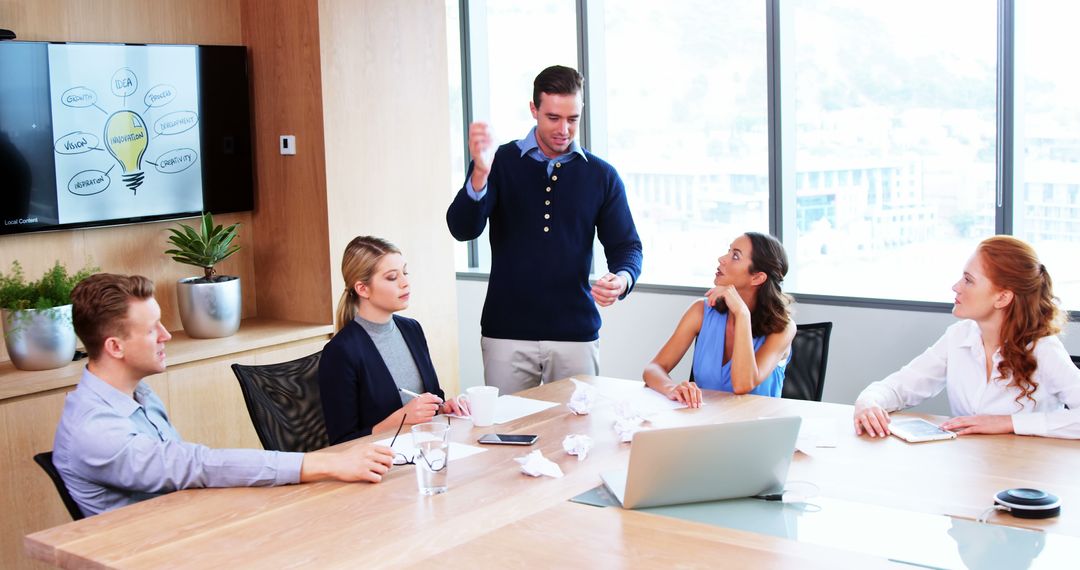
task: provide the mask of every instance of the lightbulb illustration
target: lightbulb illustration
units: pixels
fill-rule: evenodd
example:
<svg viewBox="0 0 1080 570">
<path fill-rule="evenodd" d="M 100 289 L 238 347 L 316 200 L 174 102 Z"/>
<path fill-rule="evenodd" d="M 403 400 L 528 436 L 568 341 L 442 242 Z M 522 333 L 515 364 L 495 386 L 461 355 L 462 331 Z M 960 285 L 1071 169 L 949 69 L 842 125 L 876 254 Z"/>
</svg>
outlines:
<svg viewBox="0 0 1080 570">
<path fill-rule="evenodd" d="M 122 179 L 128 188 L 137 194 L 137 188 L 142 184 L 144 177 L 141 166 L 142 159 L 148 145 L 148 134 L 145 122 L 141 116 L 133 111 L 123 110 L 115 113 L 110 116 L 105 126 L 104 137 L 106 147 L 109 152 L 120 164 L 124 173 Z"/>
</svg>

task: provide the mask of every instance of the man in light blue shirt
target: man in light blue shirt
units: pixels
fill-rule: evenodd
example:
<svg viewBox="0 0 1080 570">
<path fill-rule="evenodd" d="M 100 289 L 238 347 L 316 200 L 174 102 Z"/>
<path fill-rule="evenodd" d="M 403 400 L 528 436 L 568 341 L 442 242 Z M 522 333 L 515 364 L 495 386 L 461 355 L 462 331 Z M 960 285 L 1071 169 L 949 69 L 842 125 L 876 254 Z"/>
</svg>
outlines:
<svg viewBox="0 0 1080 570">
<path fill-rule="evenodd" d="M 220 450 L 183 441 L 169 421 L 164 405 L 142 378 L 165 371 L 165 343 L 172 337 L 160 323 L 160 309 L 153 296 L 153 283 L 146 277 L 98 274 L 81 281 L 72 292 L 74 326 L 89 355 L 89 362 L 77 387 L 67 397 L 54 442 L 53 461 L 74 500 L 88 516 L 163 494 L 187 488 L 280 485 L 324 479 L 378 482 L 392 465 L 392 451 L 384 446 L 356 445 L 340 450 L 324 450 L 307 454 L 243 449 Z"/>
</svg>

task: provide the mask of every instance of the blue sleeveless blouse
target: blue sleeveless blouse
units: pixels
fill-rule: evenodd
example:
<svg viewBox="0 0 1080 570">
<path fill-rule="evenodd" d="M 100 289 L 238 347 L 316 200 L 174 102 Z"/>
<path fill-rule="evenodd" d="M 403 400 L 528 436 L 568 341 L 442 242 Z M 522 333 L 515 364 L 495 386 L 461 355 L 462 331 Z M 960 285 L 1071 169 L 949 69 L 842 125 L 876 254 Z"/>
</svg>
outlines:
<svg viewBox="0 0 1080 570">
<path fill-rule="evenodd" d="M 731 381 L 731 362 L 723 363 L 727 319 L 728 313 L 722 313 L 708 306 L 706 298 L 701 329 L 695 341 L 692 367 L 695 381 L 700 388 L 733 392 Z M 787 359 L 778 363 L 766 379 L 752 390 L 749 394 L 774 397 L 781 397 Z M 755 354 L 764 343 L 766 336 L 752 338 Z"/>
</svg>

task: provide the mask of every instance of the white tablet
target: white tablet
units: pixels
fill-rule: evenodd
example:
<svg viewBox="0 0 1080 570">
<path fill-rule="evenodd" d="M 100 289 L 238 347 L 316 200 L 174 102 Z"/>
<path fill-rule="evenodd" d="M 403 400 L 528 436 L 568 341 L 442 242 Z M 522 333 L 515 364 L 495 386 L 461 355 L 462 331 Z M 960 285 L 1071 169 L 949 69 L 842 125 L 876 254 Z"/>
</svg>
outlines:
<svg viewBox="0 0 1080 570">
<path fill-rule="evenodd" d="M 892 434 L 906 441 L 913 443 L 956 438 L 957 437 L 955 433 L 945 430 L 930 422 L 920 418 L 907 418 L 903 419 L 894 419 L 887 425 Z"/>
</svg>

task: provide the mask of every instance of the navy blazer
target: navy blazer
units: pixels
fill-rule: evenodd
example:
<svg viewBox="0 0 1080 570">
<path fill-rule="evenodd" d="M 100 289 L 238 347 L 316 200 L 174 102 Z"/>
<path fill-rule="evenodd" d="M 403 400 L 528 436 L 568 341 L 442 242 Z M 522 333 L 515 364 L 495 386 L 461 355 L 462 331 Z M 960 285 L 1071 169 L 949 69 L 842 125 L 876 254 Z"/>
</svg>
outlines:
<svg viewBox="0 0 1080 570">
<path fill-rule="evenodd" d="M 335 444 L 369 435 L 375 425 L 402 407 L 402 398 L 388 368 L 367 331 L 353 319 L 324 346 L 319 366 L 319 380 L 323 412 L 330 444 Z M 395 315 L 393 319 L 414 359 L 426 391 L 444 398 L 444 394 L 439 385 L 422 328 L 416 320 Z"/>
</svg>

